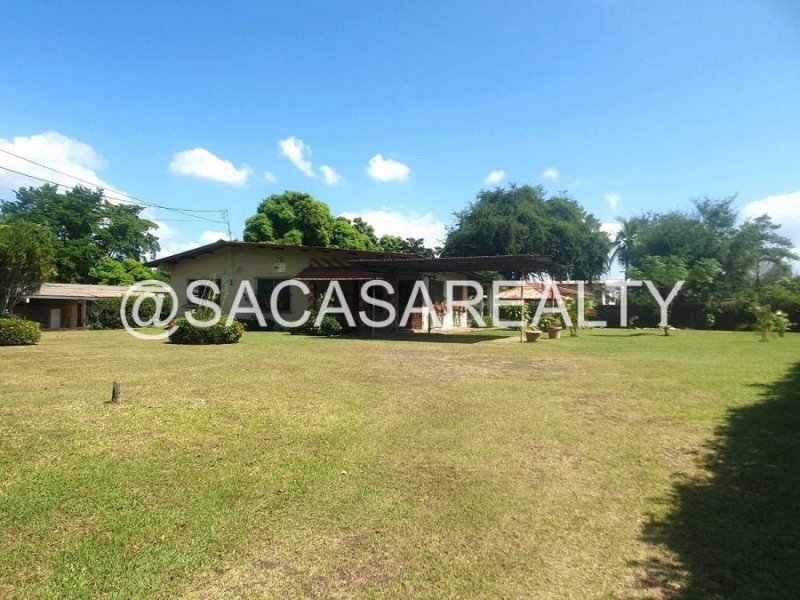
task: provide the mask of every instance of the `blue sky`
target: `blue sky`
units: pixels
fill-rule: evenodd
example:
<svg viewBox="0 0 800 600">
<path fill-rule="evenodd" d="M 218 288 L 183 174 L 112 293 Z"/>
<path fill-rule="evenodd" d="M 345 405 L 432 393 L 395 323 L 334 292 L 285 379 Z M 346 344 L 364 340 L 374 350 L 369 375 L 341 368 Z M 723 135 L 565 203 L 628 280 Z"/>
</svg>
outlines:
<svg viewBox="0 0 800 600">
<path fill-rule="evenodd" d="M 567 190 L 603 222 L 649 210 L 689 208 L 691 197 L 737 195 L 744 214 L 771 213 L 800 247 L 800 5 L 792 1 L 660 2 L 595 0 L 579 2 L 226 3 L 201 8 L 193 3 L 2 3 L 4 31 L 0 39 L 0 147 L 153 203 L 189 209 L 228 209 L 234 235 L 241 236 L 244 221 L 265 196 L 288 189 L 307 191 L 329 204 L 335 214 L 365 215 L 380 229 L 436 240 L 456 210 L 463 208 L 488 181 L 542 184 L 550 191 Z M 186 218 L 157 209 L 165 251 L 176 251 L 215 237 L 226 228 L 219 223 L 171 221 Z M 0 164 L 66 183 L 70 180 L 0 153 Z M 0 197 L 11 198 L 8 188 L 37 183 L 0 171 Z"/>
</svg>

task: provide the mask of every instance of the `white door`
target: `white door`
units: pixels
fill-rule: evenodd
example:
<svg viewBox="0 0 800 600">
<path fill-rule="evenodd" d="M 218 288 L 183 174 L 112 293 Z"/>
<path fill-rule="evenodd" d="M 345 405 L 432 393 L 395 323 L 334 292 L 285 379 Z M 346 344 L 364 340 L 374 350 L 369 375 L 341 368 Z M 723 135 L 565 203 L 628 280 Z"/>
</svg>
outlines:
<svg viewBox="0 0 800 600">
<path fill-rule="evenodd" d="M 50 308 L 50 329 L 60 329 L 61 325 L 61 308 Z"/>
</svg>

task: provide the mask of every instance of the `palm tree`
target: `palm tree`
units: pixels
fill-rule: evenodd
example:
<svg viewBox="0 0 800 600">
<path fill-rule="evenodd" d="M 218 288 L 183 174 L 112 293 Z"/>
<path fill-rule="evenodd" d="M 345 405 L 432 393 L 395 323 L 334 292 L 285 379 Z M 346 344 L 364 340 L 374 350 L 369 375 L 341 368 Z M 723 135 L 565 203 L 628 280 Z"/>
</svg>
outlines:
<svg viewBox="0 0 800 600">
<path fill-rule="evenodd" d="M 625 279 L 628 280 L 628 274 L 632 258 L 637 245 L 643 222 L 642 218 L 634 217 L 629 219 L 621 218 L 616 219 L 620 225 L 619 229 L 612 244 L 613 250 L 610 257 L 610 262 L 617 258 L 622 262 L 624 269 Z"/>
</svg>

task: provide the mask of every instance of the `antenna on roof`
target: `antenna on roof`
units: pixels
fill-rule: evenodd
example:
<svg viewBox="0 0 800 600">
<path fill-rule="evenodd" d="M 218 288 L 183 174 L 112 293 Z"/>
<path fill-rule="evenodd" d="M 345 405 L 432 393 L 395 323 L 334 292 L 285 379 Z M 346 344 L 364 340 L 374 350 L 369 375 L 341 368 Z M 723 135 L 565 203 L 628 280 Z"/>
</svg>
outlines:
<svg viewBox="0 0 800 600">
<path fill-rule="evenodd" d="M 220 210 L 221 218 L 225 221 L 227 229 L 227 233 L 228 241 L 232 241 L 232 233 L 230 223 L 229 214 L 227 209 L 222 209 L 224 210 Z"/>
</svg>

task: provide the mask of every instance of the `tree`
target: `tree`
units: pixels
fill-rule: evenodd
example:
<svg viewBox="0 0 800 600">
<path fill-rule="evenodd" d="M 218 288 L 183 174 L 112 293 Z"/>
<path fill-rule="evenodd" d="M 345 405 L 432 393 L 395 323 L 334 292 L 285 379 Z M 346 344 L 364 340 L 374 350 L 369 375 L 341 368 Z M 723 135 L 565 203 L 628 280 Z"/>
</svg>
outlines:
<svg viewBox="0 0 800 600">
<path fill-rule="evenodd" d="M 140 260 L 149 255 L 153 255 L 159 248 L 157 237 L 150 231 L 156 229 L 156 224 L 141 217 L 142 206 L 112 204 L 105 199 L 103 193 L 78 186 L 64 193 L 59 193 L 55 185 L 44 185 L 38 188 L 20 188 L 16 193 L 16 201 L 0 202 L 0 222 L 25 222 L 37 224 L 49 228 L 55 237 L 55 276 L 56 281 L 81 283 L 90 281 L 89 271 L 104 256 L 116 259 L 129 259 Z"/>
<path fill-rule="evenodd" d="M 54 262 L 54 239 L 52 233 L 44 227 L 24 222 L 16 222 L 9 224 L 0 224 L 0 316 L 9 312 L 16 304 L 37 291 L 53 272 Z"/>
<path fill-rule="evenodd" d="M 304 245 L 361 249 L 372 249 L 375 243 L 374 229 L 360 218 L 351 221 L 343 217 L 333 217 L 327 204 L 315 199 L 309 194 L 299 192 L 287 191 L 281 194 L 275 194 L 268 197 L 259 204 L 256 214 L 246 220 L 243 240 L 251 242 L 271 242 L 292 245 Z"/>
<path fill-rule="evenodd" d="M 157 237 L 150 231 L 157 229 L 157 224 L 151 221 L 140 217 L 143 207 L 134 205 L 127 205 L 106 203 L 102 212 L 103 221 L 97 231 L 95 236 L 98 244 L 104 251 L 108 258 L 119 260 L 131 259 L 138 262 L 149 256 L 153 256 L 160 248 Z"/>
<path fill-rule="evenodd" d="M 152 269 L 133 259 L 114 260 L 108 257 L 103 257 L 90 269 L 89 276 L 93 283 L 108 285 L 132 285 L 137 282 L 149 279 L 157 279 L 167 281 L 167 277 L 160 272 Z"/>
<path fill-rule="evenodd" d="M 541 186 L 513 186 L 481 191 L 474 202 L 464 210 L 456 213 L 457 222 L 455 227 L 449 231 L 442 256 L 465 256 L 519 254 L 536 254 L 549 256 L 553 262 L 552 276 L 582 279 L 594 279 L 605 271 L 609 246 L 608 238 L 600 229 L 600 222 L 586 211 L 574 200 L 563 194 L 548 198 Z"/>
<path fill-rule="evenodd" d="M 308 245 L 325 247 L 330 245 L 333 227 L 333 218 L 327 205 L 314 199 L 310 194 L 287 191 L 282 194 L 274 194 L 262 201 L 257 209 L 257 213 L 245 221 L 244 241 L 273 242 L 294 245 Z"/>
<path fill-rule="evenodd" d="M 618 221 L 620 228 L 617 233 L 613 242 L 613 249 L 610 257 L 609 262 L 613 262 L 615 258 L 619 259 L 623 266 L 625 278 L 628 279 L 630 266 L 632 258 L 639 240 L 639 236 L 643 223 L 643 219 L 639 218 L 620 218 Z"/>
<path fill-rule="evenodd" d="M 355 226 L 349 219 L 342 217 L 338 217 L 333 220 L 331 238 L 331 246 L 339 248 L 347 248 L 361 250 L 368 250 L 374 247 L 372 240 Z"/>
<path fill-rule="evenodd" d="M 381 237 L 377 245 L 380 250 L 388 252 L 392 252 L 413 254 L 428 258 L 434 258 L 440 254 L 442 248 L 430 248 L 426 247 L 423 238 L 417 238 L 409 237 L 405 239 L 394 235 L 388 234 Z"/>
</svg>

